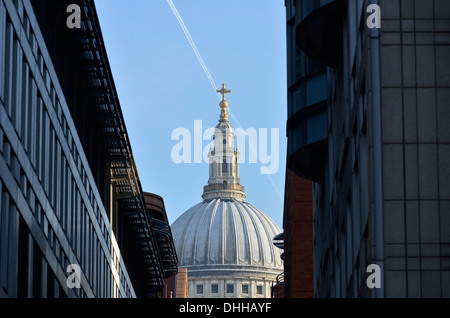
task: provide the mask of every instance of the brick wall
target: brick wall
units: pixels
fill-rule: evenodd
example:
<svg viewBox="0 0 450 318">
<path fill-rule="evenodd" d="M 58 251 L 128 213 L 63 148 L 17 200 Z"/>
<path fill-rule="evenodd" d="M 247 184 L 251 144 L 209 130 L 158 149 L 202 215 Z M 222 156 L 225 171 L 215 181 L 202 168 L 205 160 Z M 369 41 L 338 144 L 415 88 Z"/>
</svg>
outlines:
<svg viewBox="0 0 450 318">
<path fill-rule="evenodd" d="M 300 298 L 313 297 L 314 293 L 313 288 L 313 231 L 312 214 L 313 210 L 312 197 L 312 182 L 299 177 L 288 169 L 286 177 L 286 191 L 284 215 L 285 251 L 284 249 L 285 279 L 285 298 Z"/>
</svg>

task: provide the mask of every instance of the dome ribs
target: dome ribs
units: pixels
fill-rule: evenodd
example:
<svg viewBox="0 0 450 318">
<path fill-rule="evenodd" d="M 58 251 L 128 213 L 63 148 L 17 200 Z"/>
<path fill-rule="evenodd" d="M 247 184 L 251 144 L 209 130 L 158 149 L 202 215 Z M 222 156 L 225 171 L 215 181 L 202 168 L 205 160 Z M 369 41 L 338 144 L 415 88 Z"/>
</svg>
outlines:
<svg viewBox="0 0 450 318">
<path fill-rule="evenodd" d="M 282 269 L 281 253 L 272 243 L 273 237 L 281 232 L 277 225 L 264 213 L 249 203 L 237 200 L 212 199 L 196 205 L 181 216 L 172 224 L 172 230 L 174 234 L 174 240 L 179 258 L 179 265 L 185 267 L 195 267 L 196 272 L 200 269 L 206 271 L 216 269 L 237 271 L 239 268 L 252 271 L 253 269 L 259 271 L 266 267 L 268 271 L 278 271 Z"/>
</svg>

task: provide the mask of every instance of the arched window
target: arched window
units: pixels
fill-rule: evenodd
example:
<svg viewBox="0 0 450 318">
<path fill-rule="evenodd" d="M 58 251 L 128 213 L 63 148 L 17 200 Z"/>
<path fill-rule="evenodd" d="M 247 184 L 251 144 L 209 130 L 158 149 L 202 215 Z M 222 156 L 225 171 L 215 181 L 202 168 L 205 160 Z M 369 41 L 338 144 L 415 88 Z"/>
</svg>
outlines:
<svg viewBox="0 0 450 318">
<path fill-rule="evenodd" d="M 223 158 L 222 169 L 222 173 L 227 173 L 228 171 L 228 165 L 226 159 L 227 158 Z"/>
<path fill-rule="evenodd" d="M 225 179 L 223 182 L 223 187 L 226 187 L 227 186 L 227 182 Z"/>
</svg>

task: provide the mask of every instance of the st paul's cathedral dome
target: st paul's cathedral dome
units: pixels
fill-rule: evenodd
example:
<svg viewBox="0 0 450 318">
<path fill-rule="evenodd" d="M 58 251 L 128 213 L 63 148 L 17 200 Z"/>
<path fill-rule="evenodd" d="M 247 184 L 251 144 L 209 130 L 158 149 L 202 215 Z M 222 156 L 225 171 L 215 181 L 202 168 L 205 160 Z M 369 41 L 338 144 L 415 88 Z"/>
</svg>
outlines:
<svg viewBox="0 0 450 318">
<path fill-rule="evenodd" d="M 187 268 L 188 276 L 188 293 L 190 298 L 199 297 L 270 297 L 272 286 L 283 269 L 280 250 L 273 245 L 272 239 L 281 232 L 277 224 L 259 209 L 244 201 L 245 197 L 244 187 L 240 185 L 238 160 L 239 152 L 234 147 L 234 132 L 228 120 L 227 109 L 228 103 L 225 99 L 225 94 L 231 92 L 223 85 L 222 89 L 217 91 L 223 95 L 220 118 L 214 134 L 214 148 L 209 151 L 209 179 L 202 196 L 203 201 L 189 209 L 176 220 L 171 226 L 180 268 Z"/>
</svg>

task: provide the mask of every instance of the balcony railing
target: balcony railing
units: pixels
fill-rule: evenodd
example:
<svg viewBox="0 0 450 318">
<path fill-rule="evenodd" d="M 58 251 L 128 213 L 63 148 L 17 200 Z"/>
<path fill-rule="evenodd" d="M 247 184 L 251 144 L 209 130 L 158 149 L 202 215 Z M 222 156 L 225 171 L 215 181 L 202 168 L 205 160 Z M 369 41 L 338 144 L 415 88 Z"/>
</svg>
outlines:
<svg viewBox="0 0 450 318">
<path fill-rule="evenodd" d="M 235 190 L 244 192 L 244 186 L 242 186 L 239 184 L 210 184 L 212 185 L 208 185 L 204 186 L 204 192 L 210 191 L 225 190 Z"/>
<path fill-rule="evenodd" d="M 162 263 L 164 274 L 164 278 L 177 274 L 178 270 L 177 264 L 178 260 L 175 248 L 171 231 L 169 224 L 160 220 L 151 217 L 151 220 L 156 237 Z"/>
<path fill-rule="evenodd" d="M 283 298 L 284 296 L 284 272 L 283 272 L 276 276 L 276 282 L 274 283 L 272 283 L 272 288 L 271 286 L 272 292 L 272 298 Z"/>
</svg>

